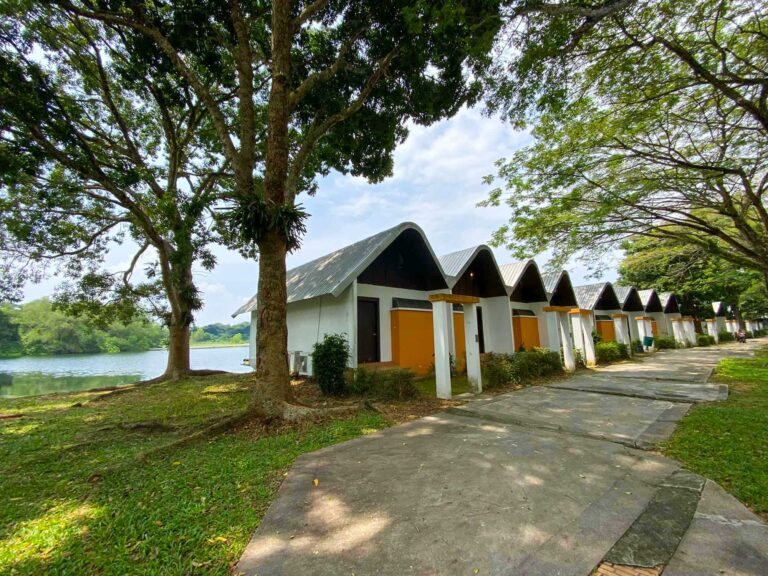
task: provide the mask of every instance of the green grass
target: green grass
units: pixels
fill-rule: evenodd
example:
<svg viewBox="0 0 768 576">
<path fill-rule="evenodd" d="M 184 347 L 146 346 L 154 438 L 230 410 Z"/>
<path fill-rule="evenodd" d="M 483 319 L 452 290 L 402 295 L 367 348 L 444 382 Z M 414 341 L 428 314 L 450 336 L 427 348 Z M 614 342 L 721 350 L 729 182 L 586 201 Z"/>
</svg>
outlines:
<svg viewBox="0 0 768 576">
<path fill-rule="evenodd" d="M 228 574 L 265 512 L 283 476 L 297 456 L 387 426 L 381 415 L 367 412 L 304 429 L 259 436 L 262 428 L 247 428 L 162 451 L 142 461 L 135 457 L 192 433 L 210 421 L 241 410 L 248 399 L 248 376 L 224 376 L 192 379 L 175 384 L 159 384 L 115 395 L 98 402 L 84 403 L 95 396 L 92 392 L 0 401 L 0 413 L 22 413 L 25 417 L 0 422 L 0 574 L 89 574 L 112 575 L 145 574 Z M 139 422 L 158 422 L 175 427 L 171 430 L 126 430 L 125 426 Z M 91 479 L 93 472 L 105 470 L 101 479 Z"/>
<path fill-rule="evenodd" d="M 670 440 L 664 447 L 664 453 L 679 460 L 689 469 L 713 479 L 763 517 L 768 519 L 768 350 L 762 350 L 753 358 L 732 358 L 721 361 L 716 370 L 716 379 L 730 386 L 729 399 L 722 402 L 695 406 L 683 420 Z"/>
<path fill-rule="evenodd" d="M 426 396 L 436 397 L 436 378 L 433 376 L 428 378 L 416 380 L 414 384 L 420 392 Z M 452 395 L 456 395 L 472 391 L 466 375 L 452 377 L 451 380 Z"/>
</svg>

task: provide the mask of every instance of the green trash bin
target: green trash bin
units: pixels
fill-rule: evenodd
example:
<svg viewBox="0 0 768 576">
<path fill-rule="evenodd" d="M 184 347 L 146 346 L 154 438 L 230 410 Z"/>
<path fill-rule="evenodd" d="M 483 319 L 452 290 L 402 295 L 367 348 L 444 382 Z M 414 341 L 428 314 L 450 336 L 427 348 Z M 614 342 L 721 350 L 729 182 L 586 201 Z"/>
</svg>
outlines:
<svg viewBox="0 0 768 576">
<path fill-rule="evenodd" d="M 645 348 L 649 348 L 653 347 L 654 340 L 653 336 L 644 336 L 643 341 L 643 345 Z"/>
</svg>

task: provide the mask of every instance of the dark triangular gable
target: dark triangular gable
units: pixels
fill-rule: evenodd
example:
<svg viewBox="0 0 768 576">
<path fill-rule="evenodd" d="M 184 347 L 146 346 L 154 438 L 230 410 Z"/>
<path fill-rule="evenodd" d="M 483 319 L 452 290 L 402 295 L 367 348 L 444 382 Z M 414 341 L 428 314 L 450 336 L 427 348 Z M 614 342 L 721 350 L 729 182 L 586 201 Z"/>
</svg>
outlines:
<svg viewBox="0 0 768 576">
<path fill-rule="evenodd" d="M 641 312 L 645 310 L 638 292 L 636 288 L 631 287 L 628 294 L 626 299 L 621 309 L 626 312 Z"/>
<path fill-rule="evenodd" d="M 569 274 L 564 270 L 560 275 L 549 302 L 550 306 L 570 306 L 577 307 L 578 303 Z"/>
<path fill-rule="evenodd" d="M 473 296 L 483 298 L 502 296 L 507 294 L 503 279 L 499 271 L 492 254 L 489 250 L 483 249 L 478 251 L 464 270 L 452 288 L 453 294 Z"/>
<path fill-rule="evenodd" d="M 509 300 L 516 302 L 521 302 L 525 303 L 532 302 L 547 302 L 547 297 L 546 290 L 537 266 L 533 262 L 529 262 L 513 290 Z"/>
<path fill-rule="evenodd" d="M 449 288 L 440 268 L 420 233 L 416 229 L 409 228 L 402 231 L 357 277 L 358 283 L 424 291 L 428 291 Z"/>
<path fill-rule="evenodd" d="M 621 309 L 621 305 L 611 283 L 606 282 L 603 287 L 594 307 L 595 310 L 617 310 Z"/>
<path fill-rule="evenodd" d="M 663 312 L 662 304 L 657 294 L 654 289 L 650 295 L 648 301 L 645 306 L 645 312 L 650 313 Z"/>
<path fill-rule="evenodd" d="M 669 298 L 668 302 L 664 308 L 664 313 L 680 313 L 679 303 L 675 295 L 673 293 Z"/>
</svg>

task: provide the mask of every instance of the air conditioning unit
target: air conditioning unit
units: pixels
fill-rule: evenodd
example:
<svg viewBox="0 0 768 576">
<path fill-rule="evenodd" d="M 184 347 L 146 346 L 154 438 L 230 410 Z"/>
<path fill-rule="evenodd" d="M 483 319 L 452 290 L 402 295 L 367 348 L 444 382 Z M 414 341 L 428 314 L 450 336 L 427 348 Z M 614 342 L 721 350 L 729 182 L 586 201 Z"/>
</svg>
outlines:
<svg viewBox="0 0 768 576">
<path fill-rule="evenodd" d="M 291 374 L 296 374 L 304 376 L 312 376 L 312 369 L 311 356 L 307 353 L 299 351 L 289 352 L 289 369 Z"/>
</svg>

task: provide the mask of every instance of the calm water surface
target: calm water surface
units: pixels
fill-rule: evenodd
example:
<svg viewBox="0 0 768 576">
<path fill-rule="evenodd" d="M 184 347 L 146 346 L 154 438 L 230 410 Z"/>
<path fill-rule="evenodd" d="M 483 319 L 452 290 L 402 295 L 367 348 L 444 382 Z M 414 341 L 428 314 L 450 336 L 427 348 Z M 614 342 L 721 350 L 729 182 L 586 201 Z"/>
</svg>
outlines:
<svg viewBox="0 0 768 576">
<path fill-rule="evenodd" d="M 69 391 L 76 391 L 131 383 L 161 375 L 165 369 L 167 353 L 164 349 L 138 353 L 45 356 L 0 360 L 0 397 L 17 397 Z M 244 347 L 201 348 L 191 349 L 191 365 L 193 369 L 215 369 L 233 372 L 247 372 L 251 369 L 241 363 L 248 355 L 248 346 Z"/>
</svg>

